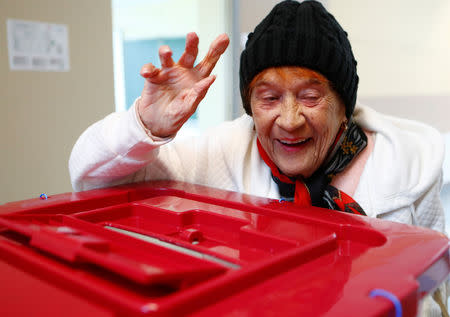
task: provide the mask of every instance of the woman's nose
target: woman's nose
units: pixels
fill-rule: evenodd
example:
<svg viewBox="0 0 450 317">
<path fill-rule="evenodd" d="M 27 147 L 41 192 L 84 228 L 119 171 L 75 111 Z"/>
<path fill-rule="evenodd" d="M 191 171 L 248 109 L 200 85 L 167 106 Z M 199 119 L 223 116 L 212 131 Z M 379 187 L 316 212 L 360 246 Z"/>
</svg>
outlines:
<svg viewBox="0 0 450 317">
<path fill-rule="evenodd" d="M 283 129 L 287 131 L 292 131 L 298 128 L 304 124 L 306 120 L 303 113 L 302 105 L 298 102 L 294 96 L 286 97 L 282 104 L 280 109 L 280 113 L 277 121 L 279 126 Z"/>
</svg>

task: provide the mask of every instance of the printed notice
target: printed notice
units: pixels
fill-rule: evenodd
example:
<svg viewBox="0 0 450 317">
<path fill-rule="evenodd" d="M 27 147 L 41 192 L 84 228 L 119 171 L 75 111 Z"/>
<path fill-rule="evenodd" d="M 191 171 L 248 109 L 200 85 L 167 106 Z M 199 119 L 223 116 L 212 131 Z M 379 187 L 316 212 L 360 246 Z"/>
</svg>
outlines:
<svg viewBox="0 0 450 317">
<path fill-rule="evenodd" d="M 12 19 L 8 19 L 7 24 L 8 42 L 9 62 L 11 70 L 51 71 L 70 71 L 68 44 L 68 30 L 67 25 L 43 23 L 39 22 Z"/>
</svg>

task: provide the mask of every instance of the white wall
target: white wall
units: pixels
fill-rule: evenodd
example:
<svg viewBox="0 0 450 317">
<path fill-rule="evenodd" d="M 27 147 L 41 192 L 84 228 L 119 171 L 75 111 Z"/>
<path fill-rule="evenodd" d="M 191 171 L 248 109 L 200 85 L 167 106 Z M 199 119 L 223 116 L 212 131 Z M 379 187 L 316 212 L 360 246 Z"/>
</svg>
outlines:
<svg viewBox="0 0 450 317">
<path fill-rule="evenodd" d="M 450 69 L 450 43 L 449 39 L 450 23 L 450 1 L 444 0 L 423 1 L 419 0 L 380 0 L 376 1 L 340 0 L 328 0 L 328 8 L 348 32 L 359 62 L 358 67 L 361 79 L 359 92 L 361 96 L 388 95 L 450 95 L 450 81 L 447 74 Z"/>
<path fill-rule="evenodd" d="M 422 121 L 434 126 L 442 132 L 450 131 L 450 124 L 447 119 L 450 115 L 450 80 L 448 76 L 450 72 L 450 42 L 449 38 L 450 24 L 450 1 L 446 0 L 423 1 L 419 0 L 381 0 L 377 1 L 359 0 L 328 0 L 327 5 L 329 10 L 348 32 L 357 61 L 360 80 L 358 95 L 359 99 L 386 113 Z"/>
</svg>

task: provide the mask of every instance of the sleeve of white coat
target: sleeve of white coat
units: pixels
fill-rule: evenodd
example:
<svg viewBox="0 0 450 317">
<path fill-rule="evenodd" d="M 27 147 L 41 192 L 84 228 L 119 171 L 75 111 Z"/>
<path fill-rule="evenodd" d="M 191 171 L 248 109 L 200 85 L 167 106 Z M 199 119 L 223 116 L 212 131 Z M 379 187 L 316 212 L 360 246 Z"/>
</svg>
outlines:
<svg viewBox="0 0 450 317">
<path fill-rule="evenodd" d="M 416 224 L 420 226 L 430 228 L 437 231 L 445 233 L 445 219 L 443 206 L 440 198 L 440 194 L 442 186 L 442 171 L 437 180 L 424 195 L 422 195 L 420 199 L 416 201 L 415 206 L 415 216 Z"/>
<path fill-rule="evenodd" d="M 158 154 L 159 146 L 168 142 L 170 138 L 156 141 L 152 140 L 140 124 L 134 105 L 127 112 L 113 113 L 89 127 L 78 139 L 72 151 L 69 161 L 69 170 L 72 184 L 74 191 L 81 191 L 96 188 L 112 186 L 125 183 L 143 180 L 144 176 L 143 168 L 151 162 Z"/>
</svg>

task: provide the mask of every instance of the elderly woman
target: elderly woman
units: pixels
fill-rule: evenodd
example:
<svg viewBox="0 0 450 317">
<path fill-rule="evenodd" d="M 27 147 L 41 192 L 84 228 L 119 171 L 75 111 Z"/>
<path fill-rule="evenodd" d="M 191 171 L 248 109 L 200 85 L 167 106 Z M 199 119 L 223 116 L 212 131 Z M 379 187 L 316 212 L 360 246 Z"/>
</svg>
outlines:
<svg viewBox="0 0 450 317">
<path fill-rule="evenodd" d="M 128 112 L 112 114 L 88 128 L 75 145 L 70 160 L 70 170 L 73 186 L 76 191 L 154 179 L 174 179 L 270 198 L 283 198 L 303 206 L 311 205 L 407 223 L 444 231 L 443 210 L 439 199 L 443 146 L 438 132 L 423 124 L 382 115 L 367 107 L 355 106 L 358 83 L 356 64 L 346 33 L 320 3 L 313 1 L 302 2 L 284 1 L 276 6 L 249 36 L 240 60 L 240 90 L 246 114 L 232 122 L 225 123 L 203 136 L 189 140 L 176 138 L 177 132 L 194 112 L 216 77 L 209 75 L 230 41 L 226 35 L 219 36 L 211 45 L 206 57 L 194 67 L 197 52 L 198 38 L 193 32 L 187 35 L 185 52 L 177 62 L 173 62 L 171 49 L 165 45 L 159 49 L 161 69 L 147 63 L 141 70 L 145 83 L 142 94 Z"/>
</svg>

